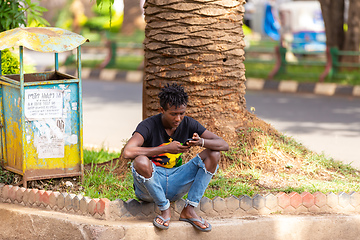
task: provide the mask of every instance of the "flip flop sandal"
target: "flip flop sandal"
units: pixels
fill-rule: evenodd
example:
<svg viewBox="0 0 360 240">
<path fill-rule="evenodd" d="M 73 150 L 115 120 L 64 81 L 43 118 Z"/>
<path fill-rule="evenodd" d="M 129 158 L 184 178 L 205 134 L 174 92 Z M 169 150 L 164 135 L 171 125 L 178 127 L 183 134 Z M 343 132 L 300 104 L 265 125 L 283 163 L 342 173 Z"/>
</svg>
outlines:
<svg viewBox="0 0 360 240">
<path fill-rule="evenodd" d="M 180 221 L 184 221 L 189 223 L 191 224 L 197 229 L 204 232 L 207 232 L 211 231 L 212 227 L 210 223 L 207 223 L 210 225 L 206 228 L 202 228 L 196 224 L 194 223 L 197 222 L 198 222 L 202 224 L 203 225 L 205 225 L 205 220 L 201 217 L 200 216 L 201 220 L 193 218 L 179 218 Z"/>
<path fill-rule="evenodd" d="M 162 216 L 158 215 L 158 216 L 154 218 L 153 222 L 154 226 L 158 228 L 163 230 L 167 230 L 169 227 L 169 225 L 167 226 L 164 225 L 165 222 L 170 221 L 170 218 L 164 219 Z M 163 222 L 163 224 L 161 224 L 156 221 L 158 218 L 162 220 Z"/>
</svg>

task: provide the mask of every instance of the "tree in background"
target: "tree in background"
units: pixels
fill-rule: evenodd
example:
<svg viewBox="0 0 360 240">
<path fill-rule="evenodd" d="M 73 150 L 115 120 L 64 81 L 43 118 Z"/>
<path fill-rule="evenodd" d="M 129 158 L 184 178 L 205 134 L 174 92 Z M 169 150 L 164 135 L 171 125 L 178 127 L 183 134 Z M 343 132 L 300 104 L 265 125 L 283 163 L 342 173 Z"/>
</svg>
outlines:
<svg viewBox="0 0 360 240">
<path fill-rule="evenodd" d="M 359 51 L 360 41 L 360 14 L 359 16 L 360 8 L 360 0 L 349 0 L 349 7 L 345 10 L 345 0 L 319 0 L 325 25 L 327 44 L 328 48 L 336 47 L 340 50 L 353 51 Z M 339 60 L 346 62 L 359 62 L 359 56 L 344 56 Z M 347 15 L 347 21 L 345 21 L 345 15 Z"/>
<path fill-rule="evenodd" d="M 61 11 L 61 9 L 67 8 L 70 6 L 66 6 L 67 2 L 67 0 L 55 0 L 57 1 L 51 0 L 40 0 L 40 6 L 41 6 L 47 9 L 48 11 L 42 13 L 43 18 L 44 18 L 49 22 L 50 26 L 55 26 L 58 18 Z"/>
<path fill-rule="evenodd" d="M 360 9 L 360 1 L 356 0 L 349 0 L 349 9 L 347 23 L 347 30 L 345 34 L 344 48 L 342 48 L 346 51 L 359 51 L 360 41 L 360 14 L 359 16 Z M 359 62 L 359 56 L 347 56 L 342 59 L 346 62 Z"/>
<path fill-rule="evenodd" d="M 122 27 L 121 32 L 126 35 L 132 35 L 136 29 L 144 29 L 145 25 L 145 23 L 143 19 L 141 5 L 142 1 L 140 0 L 124 0 L 124 15 Z"/>
<path fill-rule="evenodd" d="M 82 26 L 83 26 L 87 19 L 85 15 L 85 7 L 81 0 L 73 0 L 72 4 L 70 5 L 70 9 L 69 9 L 72 13 L 73 17 L 72 20 L 72 29 L 74 32 L 79 34 L 81 30 Z"/>
</svg>

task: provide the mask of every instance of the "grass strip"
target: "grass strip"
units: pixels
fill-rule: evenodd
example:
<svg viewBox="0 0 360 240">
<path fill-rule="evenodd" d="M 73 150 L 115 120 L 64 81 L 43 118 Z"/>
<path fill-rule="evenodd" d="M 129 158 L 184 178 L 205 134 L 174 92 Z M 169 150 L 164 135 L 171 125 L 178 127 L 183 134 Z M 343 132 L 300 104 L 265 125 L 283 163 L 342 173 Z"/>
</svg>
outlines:
<svg viewBox="0 0 360 240">
<path fill-rule="evenodd" d="M 243 137 L 259 139 L 256 147 L 252 147 L 240 139 L 236 147 L 232 147 L 230 151 L 222 154 L 227 158 L 227 163 L 221 168 L 211 181 L 204 195 L 212 200 L 215 196 L 223 197 L 247 195 L 251 197 L 257 194 L 263 194 L 283 192 L 308 192 L 313 193 L 317 192 L 330 193 L 360 191 L 360 176 L 359 171 L 349 165 L 310 151 L 290 137 L 283 135 L 277 136 L 256 128 L 247 128 Z M 119 163 L 107 169 L 103 166 L 97 166 L 97 162 L 106 162 L 119 154 L 108 153 L 104 150 L 89 152 L 85 150 L 85 161 L 93 164 L 91 170 L 85 172 L 83 188 L 86 196 L 100 198 L 105 197 L 111 200 L 120 199 L 126 201 L 135 197 L 132 185 L 132 177 L 129 167 L 130 161 L 122 165 L 123 176 L 118 176 Z M 90 155 L 91 159 L 87 159 Z"/>
</svg>

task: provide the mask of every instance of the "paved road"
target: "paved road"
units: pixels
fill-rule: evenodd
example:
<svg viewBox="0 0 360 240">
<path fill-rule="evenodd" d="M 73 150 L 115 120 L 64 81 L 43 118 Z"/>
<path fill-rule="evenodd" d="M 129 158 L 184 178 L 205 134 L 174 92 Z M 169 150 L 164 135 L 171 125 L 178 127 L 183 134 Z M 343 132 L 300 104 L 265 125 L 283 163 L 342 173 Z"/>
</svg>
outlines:
<svg viewBox="0 0 360 240">
<path fill-rule="evenodd" d="M 111 82 L 91 80 L 83 80 L 83 116 L 84 132 L 83 137 L 85 146 L 102 146 L 114 150 L 120 150 L 122 147 L 125 140 L 130 138 L 132 133 L 138 124 L 142 119 L 142 83 Z"/>
<path fill-rule="evenodd" d="M 248 108 L 255 107 L 255 111 L 256 115 L 267 122 L 272 124 L 277 130 L 295 138 L 310 149 L 319 153 L 323 153 L 327 156 L 332 157 L 345 163 L 352 163 L 353 166 L 360 168 L 360 98 L 344 97 L 333 97 L 310 95 L 289 94 L 269 92 L 254 92 L 248 91 L 246 95 L 247 105 Z"/>
<path fill-rule="evenodd" d="M 270 92 L 254 92 L 248 91 L 246 95 L 248 108 L 255 107 L 257 115 L 285 134 L 291 136 L 312 150 L 345 162 L 360 168 L 360 98 L 330 97 L 310 95 L 289 94 Z M 92 80 L 83 80 L 84 138 L 85 146 L 102 145 L 111 149 L 121 149 L 125 140 L 130 137 L 137 124 L 142 118 L 142 83 L 109 82 Z"/>
</svg>

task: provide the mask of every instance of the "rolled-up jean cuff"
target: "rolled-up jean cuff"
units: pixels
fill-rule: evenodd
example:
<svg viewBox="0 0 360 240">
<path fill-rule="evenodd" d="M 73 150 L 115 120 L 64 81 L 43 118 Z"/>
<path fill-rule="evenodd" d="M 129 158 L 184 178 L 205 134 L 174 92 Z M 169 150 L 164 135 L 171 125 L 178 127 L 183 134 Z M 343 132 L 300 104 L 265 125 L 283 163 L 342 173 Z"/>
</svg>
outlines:
<svg viewBox="0 0 360 240">
<path fill-rule="evenodd" d="M 160 211 L 164 211 L 168 209 L 169 209 L 170 205 L 170 201 L 168 200 L 166 205 L 164 206 L 158 206 L 158 207 Z"/>
<path fill-rule="evenodd" d="M 200 203 L 189 201 L 191 200 L 186 199 L 185 202 L 185 206 L 183 207 L 187 207 L 189 205 L 194 207 L 195 209 L 199 204 Z"/>
</svg>

